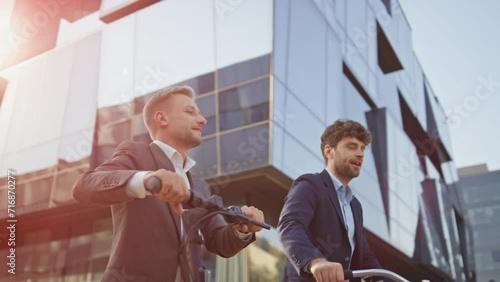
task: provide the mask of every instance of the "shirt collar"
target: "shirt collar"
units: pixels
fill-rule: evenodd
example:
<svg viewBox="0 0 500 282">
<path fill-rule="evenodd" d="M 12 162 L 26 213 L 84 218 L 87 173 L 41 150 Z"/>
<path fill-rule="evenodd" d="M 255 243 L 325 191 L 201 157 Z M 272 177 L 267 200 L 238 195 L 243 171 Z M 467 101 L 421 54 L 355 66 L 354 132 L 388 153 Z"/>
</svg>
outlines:
<svg viewBox="0 0 500 282">
<path fill-rule="evenodd" d="M 196 163 L 193 159 L 188 156 L 186 156 L 186 161 L 184 165 L 183 164 L 183 159 L 181 154 L 175 149 L 165 143 L 162 142 L 158 140 L 154 140 L 153 143 L 154 143 L 160 147 L 160 148 L 174 165 L 174 167 L 178 165 L 183 172 L 186 172 L 190 170 Z"/>
<path fill-rule="evenodd" d="M 338 179 L 332 172 L 330 172 L 328 168 L 325 168 L 325 169 L 329 174 L 330 175 L 333 182 L 334 186 L 337 191 L 337 194 L 345 195 L 345 198 L 348 203 L 350 203 L 354 196 L 353 193 L 352 189 L 347 185 L 344 190 L 344 188 L 343 184 Z"/>
</svg>

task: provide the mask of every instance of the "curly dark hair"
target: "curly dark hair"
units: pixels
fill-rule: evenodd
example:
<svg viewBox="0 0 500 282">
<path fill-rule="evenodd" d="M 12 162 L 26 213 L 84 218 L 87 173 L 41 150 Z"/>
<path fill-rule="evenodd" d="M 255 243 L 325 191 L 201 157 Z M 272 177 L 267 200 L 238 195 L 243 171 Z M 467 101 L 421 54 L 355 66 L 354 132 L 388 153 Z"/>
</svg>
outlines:
<svg viewBox="0 0 500 282">
<path fill-rule="evenodd" d="M 321 151 L 326 163 L 327 163 L 327 159 L 324 154 L 323 150 L 326 145 L 330 145 L 331 147 L 336 148 L 337 144 L 345 137 L 354 137 L 363 142 L 366 146 L 370 144 L 372 139 L 371 133 L 361 124 L 355 121 L 351 120 L 337 119 L 332 125 L 328 126 L 324 132 L 321 137 Z"/>
</svg>

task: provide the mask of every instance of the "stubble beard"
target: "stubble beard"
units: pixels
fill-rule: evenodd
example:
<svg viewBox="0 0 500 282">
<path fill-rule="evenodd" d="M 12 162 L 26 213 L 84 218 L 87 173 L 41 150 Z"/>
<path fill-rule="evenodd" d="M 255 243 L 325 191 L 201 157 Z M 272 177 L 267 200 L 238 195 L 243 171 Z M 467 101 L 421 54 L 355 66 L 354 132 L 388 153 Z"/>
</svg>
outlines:
<svg viewBox="0 0 500 282">
<path fill-rule="evenodd" d="M 359 176 L 360 172 L 360 170 L 356 171 L 353 169 L 349 163 L 346 162 L 344 163 L 337 164 L 337 171 L 340 175 L 340 176 L 349 181 Z"/>
</svg>

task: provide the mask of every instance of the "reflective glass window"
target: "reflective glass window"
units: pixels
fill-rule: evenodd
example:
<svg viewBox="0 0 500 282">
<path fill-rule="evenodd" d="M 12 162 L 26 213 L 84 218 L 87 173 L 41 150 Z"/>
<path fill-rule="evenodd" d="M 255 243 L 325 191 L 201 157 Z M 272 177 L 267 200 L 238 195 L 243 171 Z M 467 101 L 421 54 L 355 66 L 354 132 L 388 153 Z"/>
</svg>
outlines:
<svg viewBox="0 0 500 282">
<path fill-rule="evenodd" d="M 255 58 L 242 62 L 237 63 L 220 69 L 218 71 L 218 87 L 221 89 L 229 86 L 235 84 L 257 77 L 269 74 L 270 70 L 270 56 L 268 55 Z"/>
<path fill-rule="evenodd" d="M 69 77 L 71 73 L 72 52 L 72 48 L 64 48 L 43 56 L 38 57 L 22 68 L 20 80 L 17 87 L 14 107 L 12 113 L 5 151 L 6 152 L 18 151 L 35 145 L 54 140 L 60 137 L 66 108 L 66 101 L 68 93 Z"/>
<path fill-rule="evenodd" d="M 94 144 L 94 126 L 83 130 L 79 132 L 61 137 L 59 145 L 58 162 L 58 170 L 60 170 L 71 167 L 75 167 L 84 164 L 88 164 L 90 155 L 91 155 Z"/>
<path fill-rule="evenodd" d="M 286 77 L 286 73 L 288 50 L 288 41 L 289 15 L 290 1 L 274 1 L 274 32 L 273 61 L 274 75 L 283 81 L 285 81 Z"/>
<path fill-rule="evenodd" d="M 134 41 L 138 33 L 136 29 L 136 15 L 131 15 L 113 23 L 104 26 L 101 33 L 102 41 L 100 52 L 100 67 L 99 76 L 98 97 L 97 104 L 99 108 L 125 103 L 131 101 L 134 96 L 134 75 L 136 66 L 134 60 L 136 51 Z"/>
<path fill-rule="evenodd" d="M 367 13 L 368 5 L 366 1 L 354 0 L 356 1 L 346 1 L 347 23 L 346 29 L 351 41 L 365 58 L 366 58 L 369 36 L 375 37 L 374 33 L 367 34 L 366 30 L 368 26 L 367 17 Z"/>
<path fill-rule="evenodd" d="M 130 139 L 131 121 L 127 119 L 126 121 L 118 123 L 102 126 L 97 129 L 98 141 L 98 145 L 97 150 L 94 154 L 94 160 L 97 165 L 101 164 L 105 161 L 109 159 L 112 155 L 116 147 L 122 142 Z"/>
<path fill-rule="evenodd" d="M 120 104 L 112 106 L 101 108 L 98 109 L 97 113 L 97 117 L 98 125 L 104 125 L 110 122 L 129 117 L 129 111 L 130 105 L 127 103 L 123 103 L 125 104 Z"/>
<path fill-rule="evenodd" d="M 86 129 L 93 128 L 95 123 L 97 98 L 97 92 L 99 80 L 100 58 L 101 37 L 100 33 L 96 33 L 81 40 L 74 44 L 73 61 L 73 66 L 71 70 L 71 76 L 69 79 L 69 92 L 66 102 L 66 109 L 64 119 L 62 134 L 64 136 Z"/>
<path fill-rule="evenodd" d="M 243 61 L 269 54 L 272 52 L 273 22 L 273 5 L 274 1 L 262 0 L 247 1 L 249 2 L 228 1 L 222 5 L 215 4 L 214 10 L 216 46 L 216 67 L 221 68 Z M 204 41 L 201 45 L 205 47 L 207 45 Z M 200 34 L 200 31 L 195 31 L 195 34 Z M 208 2 L 202 0 L 200 2 Z M 188 14 L 193 12 L 188 11 Z"/>
<path fill-rule="evenodd" d="M 280 170 L 283 170 L 284 154 L 284 131 L 282 127 L 275 123 L 272 128 L 273 128 L 272 141 L 273 142 L 272 147 L 272 162 L 273 166 Z"/>
<path fill-rule="evenodd" d="M 56 206 L 64 203 L 73 201 L 72 194 L 72 188 L 77 178 L 87 171 L 88 167 L 85 166 L 60 173 L 55 175 L 55 180 L 53 190 L 51 194 L 51 198 L 50 201 L 52 205 Z"/>
<path fill-rule="evenodd" d="M 141 137 L 145 135 L 149 137 L 149 133 L 144 123 L 142 115 L 136 115 L 131 118 L 131 123 L 132 129 L 131 127 L 132 136 L 134 141 L 138 141 L 144 139 Z"/>
<path fill-rule="evenodd" d="M 192 149 L 187 154 L 196 161 L 196 165 L 191 169 L 191 173 L 195 176 L 199 178 L 206 178 L 211 177 L 217 175 L 217 148 L 216 137 L 211 137 L 213 138 L 204 139 L 201 145 Z"/>
<path fill-rule="evenodd" d="M 45 169 L 49 167 L 51 170 L 58 162 L 59 139 L 53 141 L 44 143 L 36 146 L 30 147 L 14 153 L 6 154 L 2 156 L 3 160 L 0 164 L 0 170 L 6 173 L 7 169 L 15 168 L 17 175 Z"/>
<path fill-rule="evenodd" d="M 261 121 L 269 119 L 269 77 L 261 80 L 232 88 L 219 93 L 219 110 L 220 130 L 222 131 Z"/>
<path fill-rule="evenodd" d="M 133 114 L 141 114 L 142 116 L 143 110 L 143 109 L 147 101 L 151 98 L 154 93 L 155 92 L 140 96 L 135 98 L 133 102 Z"/>
<path fill-rule="evenodd" d="M 176 84 L 179 85 L 187 85 L 193 88 L 196 96 L 208 93 L 212 91 L 214 91 L 215 83 L 215 72 L 211 72 L 206 74 L 198 76 L 194 78 L 183 81 L 179 83 Z"/>
<path fill-rule="evenodd" d="M 290 115 L 287 116 L 285 107 L 286 93 L 286 89 L 284 85 L 278 79 L 274 78 L 273 85 L 273 122 L 282 125 L 286 125 L 287 120 L 291 119 Z"/>
<path fill-rule="evenodd" d="M 288 94 L 286 106 L 287 125 L 285 129 L 289 134 L 296 137 L 303 146 L 318 157 L 322 159 L 320 144 L 320 138 L 326 127 L 303 103 L 292 94 Z"/>
<path fill-rule="evenodd" d="M 327 24 L 326 22 L 312 1 L 291 1 L 289 45 L 287 86 L 307 107 L 311 109 L 318 118 L 323 122 L 325 118 L 326 100 L 326 69 L 327 61 L 326 38 Z"/>
<path fill-rule="evenodd" d="M 269 164 L 269 124 L 266 124 L 240 130 L 226 134 L 220 135 L 220 147 L 223 148 L 220 153 L 221 157 L 221 169 L 223 173 L 237 173 L 249 169 L 263 166 Z"/>
<path fill-rule="evenodd" d="M 326 89 L 327 93 L 326 98 L 326 124 L 331 124 L 338 118 L 346 116 L 346 109 L 345 94 L 343 91 L 343 75 L 342 71 L 343 61 L 341 47 L 341 43 L 334 32 L 330 29 L 328 29 L 327 68 L 327 82 Z"/>
<path fill-rule="evenodd" d="M 215 71 L 215 49 L 214 12 L 213 2 L 201 0 L 191 1 L 161 1 L 150 7 L 140 10 L 135 14 L 136 18 L 134 45 L 136 46 L 136 53 L 132 56 L 135 60 L 134 77 L 134 88 L 135 96 L 139 96 L 169 85 L 173 85 L 186 80 Z"/>
<path fill-rule="evenodd" d="M 40 179 L 32 180 L 22 183 L 17 183 L 16 191 L 23 191 L 17 194 L 19 199 L 16 202 L 16 208 L 22 208 L 23 213 L 28 211 L 33 208 L 33 205 L 38 204 L 46 204 L 42 207 L 47 208 L 50 198 L 52 188 L 53 176 L 49 175 L 50 176 Z"/>
<path fill-rule="evenodd" d="M 324 161 L 320 154 L 320 136 L 317 137 L 318 142 L 316 146 L 311 149 L 316 150 L 314 154 L 310 149 L 306 147 L 289 134 L 285 134 L 284 139 L 284 160 L 283 158 L 284 167 L 283 172 L 293 179 L 305 173 L 314 172 L 319 172 L 323 170 L 325 166 Z"/>
</svg>

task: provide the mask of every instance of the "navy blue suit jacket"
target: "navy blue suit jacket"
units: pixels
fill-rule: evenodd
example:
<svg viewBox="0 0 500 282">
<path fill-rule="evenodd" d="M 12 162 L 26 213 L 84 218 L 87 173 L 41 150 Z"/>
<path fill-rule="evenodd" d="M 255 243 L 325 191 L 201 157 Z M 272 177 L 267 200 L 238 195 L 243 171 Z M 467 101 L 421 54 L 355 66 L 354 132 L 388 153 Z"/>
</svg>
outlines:
<svg viewBox="0 0 500 282">
<path fill-rule="evenodd" d="M 354 270 L 374 268 L 380 268 L 380 265 L 368 246 L 364 234 L 362 208 L 360 203 L 355 197 L 351 202 L 351 207 L 355 223 L 355 249 L 351 258 L 351 248 L 348 238 L 336 190 L 328 171 L 324 170 L 320 173 L 303 175 L 295 180 L 285 200 L 285 204 L 281 213 L 278 228 L 280 240 L 283 244 L 287 257 L 283 281 L 314 281 L 313 275 L 303 271 L 309 262 L 314 258 L 323 257 L 330 261 L 341 263 L 344 269 L 350 269 Z"/>
</svg>

